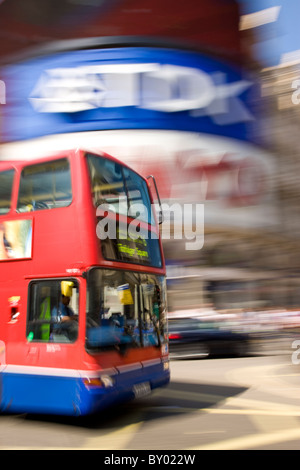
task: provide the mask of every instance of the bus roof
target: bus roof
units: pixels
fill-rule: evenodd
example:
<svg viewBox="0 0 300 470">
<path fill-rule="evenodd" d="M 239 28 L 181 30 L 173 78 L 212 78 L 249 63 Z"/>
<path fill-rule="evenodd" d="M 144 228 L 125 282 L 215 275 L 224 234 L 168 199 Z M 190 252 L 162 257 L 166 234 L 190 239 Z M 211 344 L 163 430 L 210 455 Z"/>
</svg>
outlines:
<svg viewBox="0 0 300 470">
<path fill-rule="evenodd" d="M 115 162 L 119 163 L 135 172 L 137 172 L 134 169 L 129 167 L 126 163 L 111 155 L 103 151 L 96 150 L 91 148 L 71 148 L 63 150 L 48 152 L 37 157 L 36 156 L 32 157 L 12 160 L 5 159 L 0 161 L 0 171 L 4 171 L 13 167 L 16 168 L 21 168 L 25 166 L 54 159 L 57 159 L 79 154 L 84 155 L 90 153 L 100 157 L 103 157 Z"/>
<path fill-rule="evenodd" d="M 11 160 L 7 159 L 0 161 L 0 169 L 6 166 L 13 166 L 20 167 L 25 165 L 23 164 L 32 164 L 41 161 L 43 161 L 55 158 L 60 158 L 73 155 L 80 152 L 86 152 L 86 150 L 76 149 L 66 149 L 65 150 L 49 152 L 42 154 L 39 156 L 30 157 Z M 103 154 L 98 152 L 96 153 L 101 156 Z"/>
</svg>

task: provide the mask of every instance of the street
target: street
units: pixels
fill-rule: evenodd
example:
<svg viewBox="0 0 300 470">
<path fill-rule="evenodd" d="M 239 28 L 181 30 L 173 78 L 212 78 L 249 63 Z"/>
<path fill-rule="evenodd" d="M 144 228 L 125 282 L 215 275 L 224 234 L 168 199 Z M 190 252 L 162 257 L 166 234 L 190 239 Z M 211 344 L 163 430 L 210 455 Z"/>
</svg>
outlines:
<svg viewBox="0 0 300 470">
<path fill-rule="evenodd" d="M 80 419 L 61 417 L 22 415 L 0 415 L 0 449 L 69 449 L 74 450 L 95 449 L 120 451 L 125 450 L 180 450 L 191 451 L 202 450 L 291 449 L 300 450 L 300 366 L 292 364 L 291 356 L 287 354 L 281 356 L 275 355 L 242 358 L 208 359 L 185 361 L 171 361 L 172 380 L 169 386 L 147 397 L 109 411 L 101 415 Z"/>
</svg>

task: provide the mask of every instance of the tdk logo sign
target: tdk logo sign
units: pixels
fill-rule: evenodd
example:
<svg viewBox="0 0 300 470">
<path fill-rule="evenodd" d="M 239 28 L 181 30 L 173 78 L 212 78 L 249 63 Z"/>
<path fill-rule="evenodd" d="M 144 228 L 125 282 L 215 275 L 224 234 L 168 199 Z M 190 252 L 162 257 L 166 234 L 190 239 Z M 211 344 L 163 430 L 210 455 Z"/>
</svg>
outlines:
<svg viewBox="0 0 300 470">
<path fill-rule="evenodd" d="M 200 69 L 175 65 L 151 63 L 132 64 L 91 65 L 69 68 L 55 68 L 44 71 L 37 82 L 29 98 L 31 104 L 36 111 L 42 113 L 72 113 L 97 109 L 133 107 L 163 113 L 189 112 L 193 117 L 209 116 L 215 124 L 221 125 L 232 124 L 252 120 L 253 116 L 240 96 L 253 84 L 249 81 L 243 80 L 232 82 L 227 82 L 227 74 L 223 72 L 215 72 L 210 74 Z"/>
</svg>

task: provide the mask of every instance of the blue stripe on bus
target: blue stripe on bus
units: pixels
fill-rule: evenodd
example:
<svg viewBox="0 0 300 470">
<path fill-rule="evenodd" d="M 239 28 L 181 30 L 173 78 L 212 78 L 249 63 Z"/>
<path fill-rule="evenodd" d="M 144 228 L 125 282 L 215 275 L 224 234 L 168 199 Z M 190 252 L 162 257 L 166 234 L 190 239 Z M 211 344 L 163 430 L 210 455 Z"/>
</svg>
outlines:
<svg viewBox="0 0 300 470">
<path fill-rule="evenodd" d="M 133 386 L 138 383 L 149 382 L 152 390 L 158 387 L 168 384 L 170 377 L 169 370 L 163 370 L 163 363 L 140 369 L 138 376 L 136 371 L 125 372 L 114 376 L 114 384 L 110 387 L 86 387 L 83 377 L 69 377 L 16 373 L 3 371 L 0 375 L 0 411 L 12 413 L 48 413 L 62 415 L 85 415 L 98 412 L 112 405 L 128 401 L 134 398 Z"/>
</svg>

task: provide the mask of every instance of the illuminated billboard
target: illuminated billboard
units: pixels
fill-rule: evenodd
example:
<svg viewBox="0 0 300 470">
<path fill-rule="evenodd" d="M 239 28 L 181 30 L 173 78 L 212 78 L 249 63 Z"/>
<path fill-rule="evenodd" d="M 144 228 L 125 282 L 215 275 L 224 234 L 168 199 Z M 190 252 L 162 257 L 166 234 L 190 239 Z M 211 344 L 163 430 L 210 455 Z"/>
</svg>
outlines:
<svg viewBox="0 0 300 470">
<path fill-rule="evenodd" d="M 1 72 L 1 77 L 7 85 L 6 96 L 6 105 L 2 107 L 3 116 L 2 143 L 56 134 L 103 130 L 138 129 L 156 129 L 199 132 L 252 141 L 253 137 L 249 131 L 249 127 L 256 119 L 253 100 L 256 88 L 255 84 L 239 70 L 219 60 L 194 52 L 174 49 L 147 47 L 122 47 L 102 49 L 98 48 L 66 51 L 34 58 L 5 67 Z"/>
</svg>

